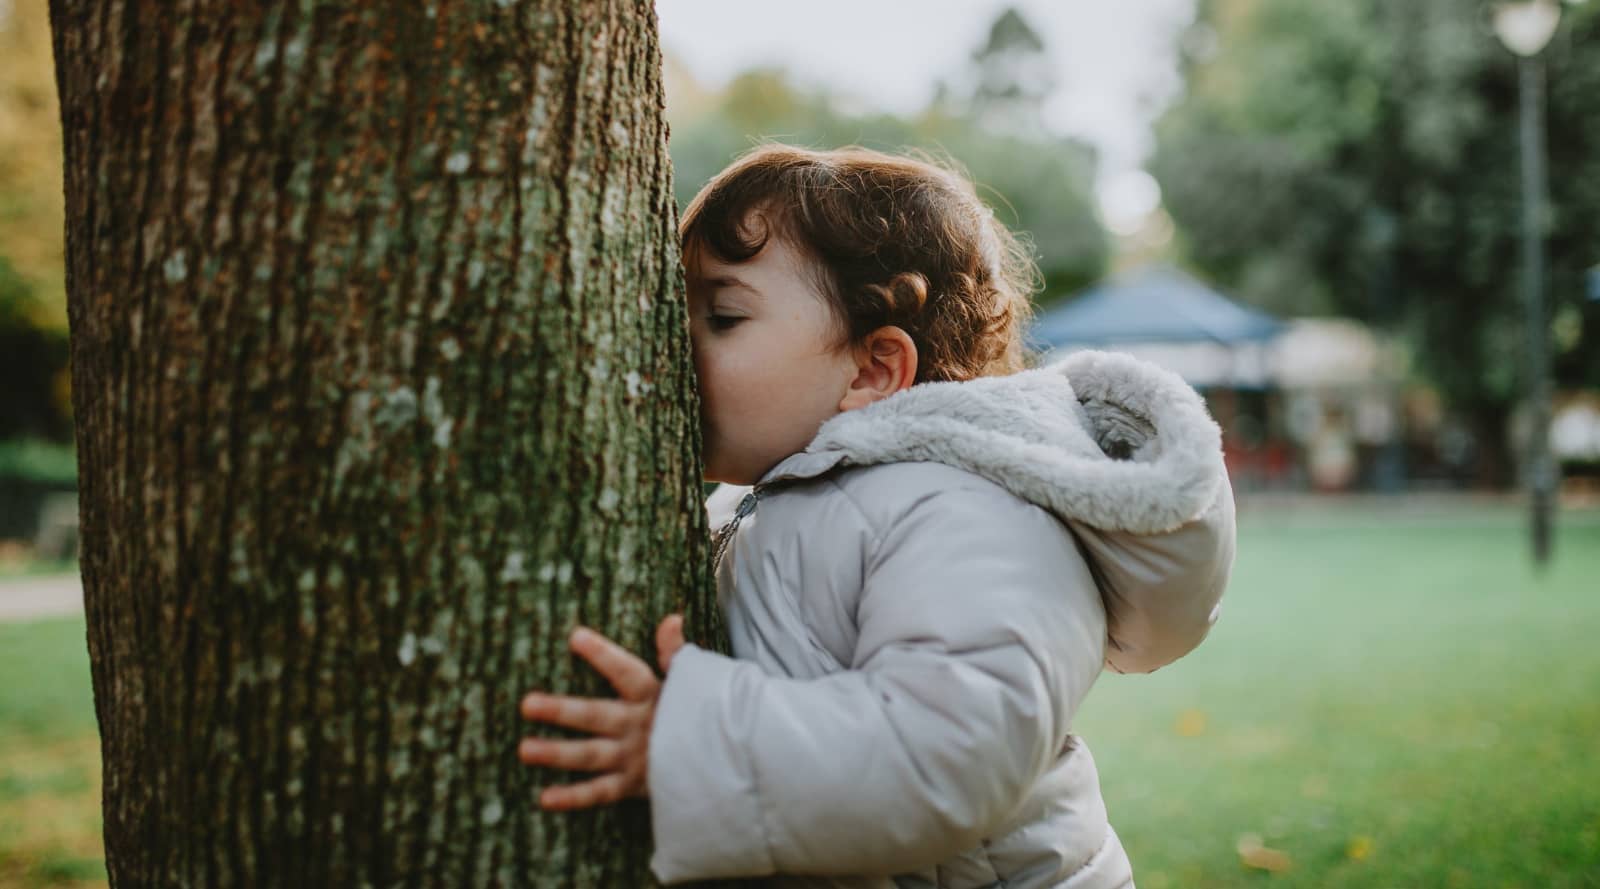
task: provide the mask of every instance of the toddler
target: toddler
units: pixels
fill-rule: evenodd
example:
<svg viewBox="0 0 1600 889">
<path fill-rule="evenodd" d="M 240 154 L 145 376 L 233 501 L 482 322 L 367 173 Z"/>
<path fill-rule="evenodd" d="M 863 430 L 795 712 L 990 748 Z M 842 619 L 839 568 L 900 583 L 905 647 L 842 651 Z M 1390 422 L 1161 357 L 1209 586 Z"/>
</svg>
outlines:
<svg viewBox="0 0 1600 889">
<path fill-rule="evenodd" d="M 1035 273 L 1028 257 L 961 176 L 927 162 L 857 149 L 819 152 L 771 144 L 754 150 L 713 179 L 687 208 L 681 226 L 708 480 L 725 482 L 708 501 L 717 532 L 717 587 L 735 658 L 683 644 L 680 618 L 669 617 L 656 633 L 662 678 L 646 663 L 587 628 L 575 630 L 570 645 L 617 686 L 618 700 L 528 694 L 522 716 L 592 734 L 576 741 L 529 737 L 518 748 L 524 763 L 599 773 L 582 783 L 544 788 L 541 806 L 568 810 L 646 794 L 652 799 L 653 871 L 662 882 L 775 874 L 774 885 L 852 887 L 1132 887 L 1130 863 L 1107 817 L 1089 748 L 1072 734 L 1072 718 L 1101 670 L 1150 671 L 1190 651 L 1210 629 L 1233 560 L 1233 507 L 1216 429 L 1195 392 L 1171 374 L 1123 356 L 1083 352 L 1049 368 L 1024 369 L 1023 335 Z"/>
</svg>

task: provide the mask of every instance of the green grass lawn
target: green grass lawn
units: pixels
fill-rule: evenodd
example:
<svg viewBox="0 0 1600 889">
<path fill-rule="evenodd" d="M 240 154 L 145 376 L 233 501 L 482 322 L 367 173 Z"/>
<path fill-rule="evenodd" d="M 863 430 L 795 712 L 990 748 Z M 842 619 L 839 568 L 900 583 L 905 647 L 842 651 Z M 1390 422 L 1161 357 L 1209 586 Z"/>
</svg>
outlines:
<svg viewBox="0 0 1600 889">
<path fill-rule="evenodd" d="M 99 806 L 99 755 L 83 620 L 74 618 L 15 624 L 0 623 L 0 888 L 105 885 Z"/>
<path fill-rule="evenodd" d="M 1600 887 L 1600 514 L 1564 515 L 1555 568 L 1539 578 L 1529 569 L 1520 516 L 1501 511 L 1452 517 L 1322 515 L 1304 518 L 1265 513 L 1243 517 L 1236 573 L 1218 626 L 1195 654 L 1151 676 L 1106 676 L 1092 694 L 1077 724 L 1098 759 L 1111 816 L 1129 851 L 1141 889 L 1169 887 Z"/>
<path fill-rule="evenodd" d="M 1528 571 L 1519 516 L 1501 510 L 1446 517 L 1334 511 L 1311 514 L 1264 513 L 1244 516 L 1236 574 L 1218 627 L 1196 654 L 1152 676 L 1105 676 L 1078 722 L 1098 760 L 1112 818 L 1129 850 L 1141 889 L 1205 887 L 1600 887 L 1600 512 L 1563 516 L 1556 567 L 1542 578 Z M 0 628 L 0 888 L 103 884 L 99 855 L 98 768 L 82 620 L 69 618 Z"/>
</svg>

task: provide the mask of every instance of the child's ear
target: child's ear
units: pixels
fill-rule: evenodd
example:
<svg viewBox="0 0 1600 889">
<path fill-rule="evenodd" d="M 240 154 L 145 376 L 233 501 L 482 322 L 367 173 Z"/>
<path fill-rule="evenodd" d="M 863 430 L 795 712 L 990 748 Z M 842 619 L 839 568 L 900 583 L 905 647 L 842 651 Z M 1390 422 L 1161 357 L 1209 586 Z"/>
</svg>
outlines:
<svg viewBox="0 0 1600 889">
<path fill-rule="evenodd" d="M 838 407 L 841 412 L 863 407 L 910 387 L 915 381 L 918 364 L 917 348 L 911 337 L 901 328 L 894 326 L 884 326 L 870 333 L 852 350 L 857 366 L 857 374 L 850 384 Z"/>
</svg>

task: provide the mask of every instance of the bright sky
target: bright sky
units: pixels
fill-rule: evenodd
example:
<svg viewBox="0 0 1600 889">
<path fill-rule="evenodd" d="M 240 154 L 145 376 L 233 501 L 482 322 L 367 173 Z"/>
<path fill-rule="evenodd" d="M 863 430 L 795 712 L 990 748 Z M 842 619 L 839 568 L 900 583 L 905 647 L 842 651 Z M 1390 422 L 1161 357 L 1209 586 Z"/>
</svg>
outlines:
<svg viewBox="0 0 1600 889">
<path fill-rule="evenodd" d="M 801 78 L 895 111 L 910 112 L 925 105 L 940 77 L 958 77 L 1006 0 L 807 0 L 792 5 L 721 0 L 656 0 L 664 46 L 707 86 L 720 86 L 741 70 L 761 65 L 782 65 Z M 1058 91 L 1046 115 L 1050 127 L 1092 143 L 1101 153 L 1102 167 L 1097 189 L 1107 222 L 1115 228 L 1127 217 L 1142 217 L 1160 200 L 1153 181 L 1138 169 L 1151 148 L 1150 122 L 1181 88 L 1174 50 L 1177 35 L 1193 20 L 1195 0 L 1013 0 L 1040 35 L 1057 66 Z"/>
</svg>

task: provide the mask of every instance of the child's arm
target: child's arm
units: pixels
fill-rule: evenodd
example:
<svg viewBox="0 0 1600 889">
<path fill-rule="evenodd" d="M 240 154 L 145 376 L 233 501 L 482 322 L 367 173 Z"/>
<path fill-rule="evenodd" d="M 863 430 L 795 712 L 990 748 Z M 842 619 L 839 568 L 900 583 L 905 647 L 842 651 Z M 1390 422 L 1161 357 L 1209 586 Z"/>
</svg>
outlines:
<svg viewBox="0 0 1600 889">
<path fill-rule="evenodd" d="M 1070 717 L 1100 669 L 1104 653 L 1104 626 L 1098 592 L 1066 529 L 1048 515 L 994 488 L 950 490 L 921 499 L 887 528 L 867 557 L 865 588 L 856 613 L 859 638 L 850 670 L 810 681 L 773 677 L 756 667 L 688 646 L 675 658 L 658 707 L 650 745 L 650 784 L 656 847 L 653 868 L 662 881 L 777 873 L 892 874 L 927 868 L 996 833 L 1066 744 Z"/>
</svg>

